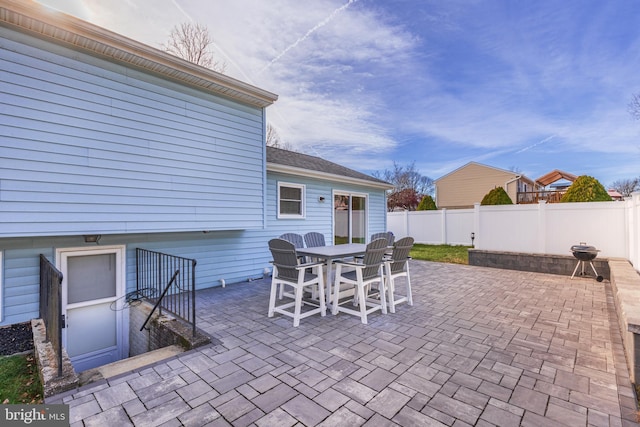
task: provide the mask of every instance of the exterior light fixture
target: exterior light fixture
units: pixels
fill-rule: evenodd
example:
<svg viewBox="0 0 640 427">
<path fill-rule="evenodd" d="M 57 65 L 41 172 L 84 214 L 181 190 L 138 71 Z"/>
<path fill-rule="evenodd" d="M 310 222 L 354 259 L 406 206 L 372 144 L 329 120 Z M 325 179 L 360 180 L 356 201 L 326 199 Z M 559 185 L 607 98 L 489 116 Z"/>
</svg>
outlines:
<svg viewBox="0 0 640 427">
<path fill-rule="evenodd" d="M 94 243 L 98 244 L 101 238 L 101 235 L 83 235 L 85 243 Z"/>
<path fill-rule="evenodd" d="M 471 238 L 472 248 L 474 245 L 475 233 L 473 232 L 471 232 Z"/>
<path fill-rule="evenodd" d="M 325 197 L 324 196 L 320 196 L 318 200 L 319 200 L 320 203 L 323 203 L 325 201 Z"/>
</svg>

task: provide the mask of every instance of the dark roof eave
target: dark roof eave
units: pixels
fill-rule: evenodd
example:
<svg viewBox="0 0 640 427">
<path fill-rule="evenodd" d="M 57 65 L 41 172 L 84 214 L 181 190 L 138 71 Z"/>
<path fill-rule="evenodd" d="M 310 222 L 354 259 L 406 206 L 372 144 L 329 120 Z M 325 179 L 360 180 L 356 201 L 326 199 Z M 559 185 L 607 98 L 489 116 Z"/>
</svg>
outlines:
<svg viewBox="0 0 640 427">
<path fill-rule="evenodd" d="M 381 181 L 376 181 L 351 177 L 312 170 L 290 166 L 273 163 L 267 163 L 267 170 L 271 172 L 275 172 L 299 176 L 303 176 L 313 178 L 351 184 L 376 188 L 384 190 L 390 190 L 394 188 L 391 184 Z"/>
<path fill-rule="evenodd" d="M 1 0 L 0 5 L 0 25 L 24 33 L 105 59 L 109 61 L 127 65 L 178 83 L 249 105 L 264 108 L 275 102 L 279 98 L 275 94 L 206 68 L 197 65 L 147 45 L 66 14 L 52 10 L 33 1 Z"/>
</svg>

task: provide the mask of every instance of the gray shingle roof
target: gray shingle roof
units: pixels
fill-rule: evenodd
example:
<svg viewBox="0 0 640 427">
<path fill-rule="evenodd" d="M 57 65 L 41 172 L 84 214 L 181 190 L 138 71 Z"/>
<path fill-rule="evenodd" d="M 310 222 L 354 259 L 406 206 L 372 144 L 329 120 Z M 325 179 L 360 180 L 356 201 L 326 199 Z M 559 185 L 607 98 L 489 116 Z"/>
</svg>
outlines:
<svg viewBox="0 0 640 427">
<path fill-rule="evenodd" d="M 347 177 L 367 181 L 377 184 L 383 184 L 392 185 L 385 181 L 326 160 L 321 158 L 292 151 L 267 146 L 267 163 L 281 165 L 299 169 L 314 171 L 338 176 L 339 177 Z"/>
</svg>

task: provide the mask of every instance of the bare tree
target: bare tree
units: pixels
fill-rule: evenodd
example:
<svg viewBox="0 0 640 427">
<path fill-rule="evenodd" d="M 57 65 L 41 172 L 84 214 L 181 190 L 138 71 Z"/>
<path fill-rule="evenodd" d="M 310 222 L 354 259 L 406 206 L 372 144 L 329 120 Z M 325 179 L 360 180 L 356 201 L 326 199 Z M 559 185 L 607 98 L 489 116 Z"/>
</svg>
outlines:
<svg viewBox="0 0 640 427">
<path fill-rule="evenodd" d="M 266 145 L 269 146 L 276 147 L 276 148 L 280 145 L 281 141 L 279 134 L 275 128 L 271 123 L 267 123 L 266 133 Z"/>
<path fill-rule="evenodd" d="M 512 166 L 508 169 L 511 171 L 517 174 L 522 174 L 522 169 L 516 166 Z"/>
<path fill-rule="evenodd" d="M 271 147 L 283 149 L 291 151 L 294 151 L 292 146 L 288 143 L 284 142 L 277 131 L 277 130 L 271 123 L 267 123 L 266 133 L 266 145 Z"/>
<path fill-rule="evenodd" d="M 632 95 L 632 99 L 628 105 L 629 109 L 629 113 L 637 120 L 640 120 L 640 93 L 639 93 Z"/>
<path fill-rule="evenodd" d="M 622 196 L 626 197 L 630 196 L 634 192 L 640 190 L 640 178 L 635 178 L 631 179 L 624 179 L 618 180 L 612 183 L 610 187 L 619 192 Z"/>
<path fill-rule="evenodd" d="M 206 26 L 195 23 L 186 22 L 176 26 L 171 30 L 168 42 L 163 46 L 165 51 L 193 63 L 213 70 L 222 73 L 226 71 L 226 62 L 216 60 L 211 48 L 213 41 Z"/>
<path fill-rule="evenodd" d="M 382 172 L 376 172 L 372 175 L 390 183 L 395 186 L 388 195 L 388 210 L 391 211 L 398 207 L 410 210 L 415 210 L 422 196 L 433 193 L 434 185 L 432 178 L 422 175 L 416 170 L 414 162 L 406 166 L 402 166 L 395 162 L 392 170 L 386 170 Z"/>
</svg>

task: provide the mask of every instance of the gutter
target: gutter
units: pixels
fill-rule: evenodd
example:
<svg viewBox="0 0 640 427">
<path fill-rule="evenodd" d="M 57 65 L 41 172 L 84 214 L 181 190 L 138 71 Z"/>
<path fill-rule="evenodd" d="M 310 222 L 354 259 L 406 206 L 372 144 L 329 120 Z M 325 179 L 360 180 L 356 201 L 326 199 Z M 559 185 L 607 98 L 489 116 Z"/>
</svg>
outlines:
<svg viewBox="0 0 640 427">
<path fill-rule="evenodd" d="M 505 182 L 505 192 L 508 187 L 509 184 L 518 180 L 522 178 L 522 176 L 521 175 L 517 175 L 516 177 L 512 179 Z"/>
<path fill-rule="evenodd" d="M 518 181 L 520 178 L 521 180 L 522 175 L 516 175 L 516 177 L 512 179 L 505 182 L 505 186 L 504 188 L 506 193 L 509 194 L 508 191 L 508 185 L 513 182 Z M 517 204 L 517 198 L 518 190 L 516 187 L 516 199 L 515 204 Z"/>
<path fill-rule="evenodd" d="M 248 105 L 264 108 L 277 101 L 277 95 L 233 78 L 187 61 L 137 41 L 32 1 L 0 0 L 0 26 L 69 48 L 115 63 L 121 64 L 185 85 Z"/>
<path fill-rule="evenodd" d="M 349 184 L 365 186 L 385 190 L 390 190 L 394 188 L 392 184 L 356 178 L 342 175 L 338 175 L 312 170 L 272 163 L 267 163 L 267 171 L 306 177 L 319 179 Z"/>
</svg>

